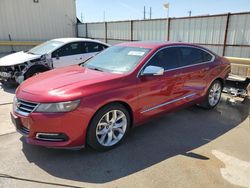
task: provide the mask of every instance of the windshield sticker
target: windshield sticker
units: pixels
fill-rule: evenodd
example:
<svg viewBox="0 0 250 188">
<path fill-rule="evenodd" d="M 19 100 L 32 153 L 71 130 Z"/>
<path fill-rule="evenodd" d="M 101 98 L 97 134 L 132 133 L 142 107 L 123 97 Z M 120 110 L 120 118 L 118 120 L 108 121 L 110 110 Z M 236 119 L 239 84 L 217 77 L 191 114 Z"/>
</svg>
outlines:
<svg viewBox="0 0 250 188">
<path fill-rule="evenodd" d="M 133 56 L 142 56 L 146 53 L 145 52 L 137 51 L 131 51 L 127 54 Z"/>
</svg>

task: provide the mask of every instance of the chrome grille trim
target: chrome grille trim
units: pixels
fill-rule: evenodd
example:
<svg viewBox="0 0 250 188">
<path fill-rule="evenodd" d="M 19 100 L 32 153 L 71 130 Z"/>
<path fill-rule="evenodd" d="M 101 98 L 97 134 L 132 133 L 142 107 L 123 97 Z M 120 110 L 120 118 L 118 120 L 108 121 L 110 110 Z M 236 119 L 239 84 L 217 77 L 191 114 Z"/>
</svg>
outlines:
<svg viewBox="0 0 250 188">
<path fill-rule="evenodd" d="M 23 100 L 21 99 L 16 98 L 15 105 L 14 103 L 15 111 L 15 112 L 19 114 L 24 116 L 28 116 L 31 113 L 35 111 L 39 104 L 39 103 L 32 102 Z"/>
</svg>

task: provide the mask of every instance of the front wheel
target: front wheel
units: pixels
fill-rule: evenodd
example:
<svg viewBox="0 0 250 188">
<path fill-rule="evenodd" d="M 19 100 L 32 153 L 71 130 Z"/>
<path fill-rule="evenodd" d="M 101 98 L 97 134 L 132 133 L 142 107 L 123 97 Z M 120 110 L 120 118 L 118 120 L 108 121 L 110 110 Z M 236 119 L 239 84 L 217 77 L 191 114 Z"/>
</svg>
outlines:
<svg viewBox="0 0 250 188">
<path fill-rule="evenodd" d="M 205 101 L 201 104 L 201 106 L 207 108 L 207 109 L 211 109 L 215 107 L 216 107 L 220 100 L 222 91 L 222 84 L 219 80 L 215 80 L 211 85 L 209 88 L 207 92 Z"/>
<path fill-rule="evenodd" d="M 90 146 L 96 150 L 101 151 L 103 151 L 111 149 L 119 144 L 123 141 L 127 134 L 128 133 L 131 121 L 130 115 L 126 109 L 123 105 L 116 103 L 118 104 L 111 104 L 104 107 L 100 110 L 97 113 L 92 120 L 89 127 L 87 135 L 87 142 Z"/>
</svg>

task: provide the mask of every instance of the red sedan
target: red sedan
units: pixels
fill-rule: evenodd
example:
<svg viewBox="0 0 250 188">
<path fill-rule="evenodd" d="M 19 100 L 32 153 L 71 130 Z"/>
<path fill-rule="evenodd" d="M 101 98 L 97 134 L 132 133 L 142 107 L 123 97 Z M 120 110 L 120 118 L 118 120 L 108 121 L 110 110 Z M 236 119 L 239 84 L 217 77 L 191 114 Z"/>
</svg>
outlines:
<svg viewBox="0 0 250 188">
<path fill-rule="evenodd" d="M 18 131 L 26 137 L 27 143 L 48 147 L 69 148 L 83 147 L 87 144 L 97 150 L 108 150 L 122 142 L 131 128 L 142 123 L 159 114 L 191 105 L 198 104 L 208 109 L 214 108 L 219 103 L 224 81 L 230 71 L 230 65 L 225 59 L 202 47 L 183 43 L 151 42 L 136 42 L 134 43 L 125 43 L 110 47 L 81 66 L 72 66 L 65 68 L 61 68 L 37 75 L 27 80 L 17 89 L 13 107 L 12 120 Z"/>
</svg>

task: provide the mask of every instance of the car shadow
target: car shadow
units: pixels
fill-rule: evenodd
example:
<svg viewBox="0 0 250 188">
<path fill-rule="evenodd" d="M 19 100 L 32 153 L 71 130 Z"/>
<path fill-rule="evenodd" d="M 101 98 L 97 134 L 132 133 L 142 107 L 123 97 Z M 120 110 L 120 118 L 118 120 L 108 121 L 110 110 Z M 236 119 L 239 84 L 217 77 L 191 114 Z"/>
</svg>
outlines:
<svg viewBox="0 0 250 188">
<path fill-rule="evenodd" d="M 147 123 L 132 130 L 123 144 L 113 150 L 105 152 L 96 152 L 90 149 L 76 151 L 68 150 L 57 150 L 28 145 L 23 142 L 23 152 L 30 163 L 33 163 L 48 173 L 52 175 L 60 178 L 83 182 L 94 183 L 103 183 L 112 181 L 132 174 L 147 168 L 171 157 L 178 155 L 183 155 L 187 157 L 191 157 L 197 160 L 209 160 L 209 158 L 190 151 L 204 145 L 222 135 L 237 126 L 249 116 L 249 112 L 248 105 L 239 103 L 232 105 L 223 100 L 216 108 L 210 111 L 204 110 L 197 107 L 192 107 L 173 113 L 168 114 Z"/>
<path fill-rule="evenodd" d="M 18 86 L 17 84 L 4 83 L 0 83 L 0 89 L 3 89 L 5 92 L 13 94 L 15 93 L 16 89 Z"/>
</svg>

